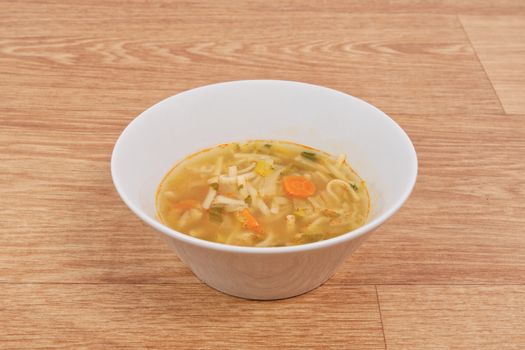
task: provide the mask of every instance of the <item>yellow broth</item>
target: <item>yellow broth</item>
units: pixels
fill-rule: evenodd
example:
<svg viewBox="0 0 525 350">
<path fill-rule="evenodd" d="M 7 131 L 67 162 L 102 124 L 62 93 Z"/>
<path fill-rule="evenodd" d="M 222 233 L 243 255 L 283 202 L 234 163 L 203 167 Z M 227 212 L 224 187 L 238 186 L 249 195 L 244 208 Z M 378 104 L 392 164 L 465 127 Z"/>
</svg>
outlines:
<svg viewBox="0 0 525 350">
<path fill-rule="evenodd" d="M 176 165 L 164 178 L 158 188 L 156 202 L 158 216 L 162 223 L 178 231 L 201 239 L 233 245 L 267 247 L 298 245 L 328 239 L 356 229 L 365 223 L 369 212 L 369 197 L 366 184 L 347 163 L 345 155 L 335 157 L 307 146 L 281 141 L 254 140 L 221 145 L 191 155 Z"/>
</svg>

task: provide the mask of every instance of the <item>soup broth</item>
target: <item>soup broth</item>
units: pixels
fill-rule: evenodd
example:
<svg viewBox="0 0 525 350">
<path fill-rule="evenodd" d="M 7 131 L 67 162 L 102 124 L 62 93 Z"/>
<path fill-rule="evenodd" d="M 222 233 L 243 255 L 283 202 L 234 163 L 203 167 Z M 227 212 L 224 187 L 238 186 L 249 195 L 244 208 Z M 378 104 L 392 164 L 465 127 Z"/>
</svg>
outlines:
<svg viewBox="0 0 525 350">
<path fill-rule="evenodd" d="M 180 232 L 206 240 L 233 245 L 267 247 L 296 245 L 314 242 L 334 237 L 358 228 L 365 223 L 369 212 L 369 196 L 365 182 L 347 164 L 345 155 L 333 156 L 309 147 L 289 142 L 255 140 L 225 144 L 193 154 L 176 165 L 165 177 L 158 188 L 156 202 L 158 216 L 162 223 Z"/>
</svg>

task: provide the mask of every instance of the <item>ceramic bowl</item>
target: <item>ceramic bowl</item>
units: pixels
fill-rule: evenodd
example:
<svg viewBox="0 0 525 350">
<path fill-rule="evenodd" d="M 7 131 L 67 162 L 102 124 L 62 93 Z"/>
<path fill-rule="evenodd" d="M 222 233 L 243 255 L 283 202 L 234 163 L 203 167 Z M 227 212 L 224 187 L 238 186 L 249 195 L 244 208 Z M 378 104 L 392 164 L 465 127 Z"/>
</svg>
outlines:
<svg viewBox="0 0 525 350">
<path fill-rule="evenodd" d="M 160 233 L 183 262 L 206 284 L 227 294 L 250 299 L 277 299 L 291 297 L 310 291 L 328 280 L 363 241 L 402 206 L 413 189 L 417 174 L 417 159 L 415 150 L 409 138 L 399 125 L 377 108 L 353 96 L 328 88 L 298 82 L 267 80 L 251 80 L 227 82 L 205 86 L 183 92 L 159 102 L 142 113 L 125 128 L 115 145 L 111 161 L 113 182 L 122 199 L 135 214 Z M 285 140 L 307 145 L 334 154 L 347 153 L 349 163 L 367 183 L 371 199 L 371 212 L 367 223 L 358 229 L 328 240 L 297 246 L 267 248 L 231 246 L 198 239 L 176 231 L 164 225 L 156 218 L 155 203 L 156 190 L 163 177 L 178 161 L 195 152 L 218 144 L 250 139 L 264 139 Z"/>
</svg>

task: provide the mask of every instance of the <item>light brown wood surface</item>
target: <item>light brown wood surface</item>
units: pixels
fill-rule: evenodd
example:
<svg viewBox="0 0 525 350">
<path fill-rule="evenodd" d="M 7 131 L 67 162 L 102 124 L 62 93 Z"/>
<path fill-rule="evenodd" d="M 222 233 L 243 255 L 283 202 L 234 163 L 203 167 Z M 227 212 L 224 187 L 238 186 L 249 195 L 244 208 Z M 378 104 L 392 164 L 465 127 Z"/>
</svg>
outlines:
<svg viewBox="0 0 525 350">
<path fill-rule="evenodd" d="M 525 338 L 523 323 L 525 316 L 525 285 L 505 286 L 472 285 L 468 286 L 406 286 L 378 286 L 385 336 L 388 341 L 388 349 L 455 349 L 459 348 L 472 349 L 523 349 Z"/>
<path fill-rule="evenodd" d="M 523 113 L 525 106 L 525 74 L 522 74 L 525 70 L 525 16 L 461 16 L 461 20 L 476 51 L 483 63 L 485 69 L 503 105 L 505 112 L 511 114 L 518 114 Z"/>
<path fill-rule="evenodd" d="M 361 349 L 384 349 L 384 344 L 375 286 L 335 286 L 331 288 L 320 288 L 312 292 L 293 299 L 270 302 L 256 302 L 230 297 L 206 287 L 181 284 L 63 284 L 9 284 L 0 289 L 0 297 L 6 305 L 3 314 L 2 339 L 6 347 L 34 349 L 34 344 L 48 348 L 67 347 L 119 348 L 124 347 L 177 349 L 190 347 L 202 349 L 232 348 L 239 349 L 254 347 L 277 349 L 298 347 L 303 348 L 323 348 L 327 343 L 334 348 L 343 348 L 350 344 L 358 344 Z M 342 294 L 349 300 L 341 304 Z"/>
<path fill-rule="evenodd" d="M 0 2 L 0 270 L 0 349 L 64 348 L 208 348 L 459 349 L 524 348 L 525 238 L 525 82 L 524 1 L 429 1 L 405 0 L 398 2 L 369 1 L 198 2 L 92 1 L 73 5 L 65 1 Z M 124 127 L 140 112 L 165 97 L 193 87 L 219 81 L 258 78 L 298 80 L 333 87 L 369 101 L 393 117 L 410 135 L 418 153 L 420 169 L 417 186 L 407 204 L 360 248 L 328 283 L 309 294 L 278 302 L 245 301 L 225 296 L 202 285 L 153 232 L 133 215 L 118 198 L 110 179 L 109 162 L 113 144 Z"/>
</svg>

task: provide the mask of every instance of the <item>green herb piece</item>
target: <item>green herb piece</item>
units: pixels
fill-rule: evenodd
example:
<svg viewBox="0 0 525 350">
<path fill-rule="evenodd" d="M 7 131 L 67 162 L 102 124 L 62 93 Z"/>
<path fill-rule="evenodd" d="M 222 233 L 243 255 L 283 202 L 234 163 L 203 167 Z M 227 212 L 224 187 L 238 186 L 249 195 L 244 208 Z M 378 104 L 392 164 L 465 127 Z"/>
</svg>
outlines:
<svg viewBox="0 0 525 350">
<path fill-rule="evenodd" d="M 238 187 L 239 191 L 241 189 L 245 187 L 243 186 L 245 185 L 242 184 L 238 185 Z"/>
<path fill-rule="evenodd" d="M 267 143 L 263 145 L 265 146 L 263 147 L 270 148 L 272 147 L 272 145 Z"/>
<path fill-rule="evenodd" d="M 210 186 L 212 188 L 215 190 L 218 190 L 219 186 L 219 184 L 217 183 L 211 183 Z"/>
<path fill-rule="evenodd" d="M 351 182 L 349 182 L 349 184 L 353 189 L 354 191 L 358 191 L 359 189 L 359 188 L 355 183 Z"/>
<path fill-rule="evenodd" d="M 221 223 L 223 220 L 222 213 L 223 215 L 223 208 L 221 207 L 213 207 L 208 210 L 208 212 L 209 220 L 217 223 Z"/>
<path fill-rule="evenodd" d="M 316 154 L 311 152 L 303 151 L 302 153 L 301 151 L 301 156 L 308 159 L 312 161 L 317 161 Z"/>
<path fill-rule="evenodd" d="M 249 194 L 244 200 L 247 205 L 251 205 L 252 203 L 252 198 Z"/>
</svg>

